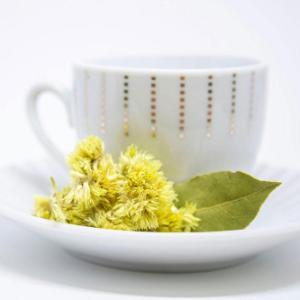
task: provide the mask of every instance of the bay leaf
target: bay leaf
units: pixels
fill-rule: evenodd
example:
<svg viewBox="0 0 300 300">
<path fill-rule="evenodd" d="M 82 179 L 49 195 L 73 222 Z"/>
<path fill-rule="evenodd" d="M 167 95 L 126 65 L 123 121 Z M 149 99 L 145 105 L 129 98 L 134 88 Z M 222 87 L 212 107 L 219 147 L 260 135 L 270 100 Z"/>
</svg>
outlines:
<svg viewBox="0 0 300 300">
<path fill-rule="evenodd" d="M 186 202 L 196 203 L 198 209 L 196 214 L 200 219 L 199 225 L 196 231 L 217 231 L 242 229 L 249 225 L 256 216 L 265 200 L 272 191 L 281 184 L 280 182 L 266 181 L 257 179 L 243 172 L 235 172 L 225 171 L 223 172 L 218 172 L 205 175 L 200 175 L 184 182 L 175 184 L 174 188 L 178 195 L 179 201 L 179 207 Z"/>
</svg>

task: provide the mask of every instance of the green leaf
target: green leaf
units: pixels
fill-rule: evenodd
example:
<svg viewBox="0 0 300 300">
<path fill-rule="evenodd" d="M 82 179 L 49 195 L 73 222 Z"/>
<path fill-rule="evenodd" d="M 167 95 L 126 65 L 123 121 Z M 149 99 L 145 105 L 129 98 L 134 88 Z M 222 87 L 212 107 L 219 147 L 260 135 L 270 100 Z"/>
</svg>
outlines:
<svg viewBox="0 0 300 300">
<path fill-rule="evenodd" d="M 182 183 L 175 184 L 174 188 L 178 195 L 180 207 L 187 202 L 195 203 L 199 209 L 196 214 L 200 219 L 199 225 L 196 231 L 217 231 L 243 229 L 255 218 L 261 206 L 272 191 L 282 183 L 278 182 L 263 181 L 241 172 L 228 172 L 226 171 L 197 176 Z"/>
</svg>

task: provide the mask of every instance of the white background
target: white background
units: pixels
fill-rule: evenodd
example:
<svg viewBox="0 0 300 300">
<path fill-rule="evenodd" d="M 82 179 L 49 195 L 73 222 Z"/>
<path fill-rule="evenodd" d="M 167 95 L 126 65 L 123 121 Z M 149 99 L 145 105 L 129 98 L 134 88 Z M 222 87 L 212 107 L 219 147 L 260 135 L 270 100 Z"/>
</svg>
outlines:
<svg viewBox="0 0 300 300">
<path fill-rule="evenodd" d="M 300 110 L 299 68 L 300 62 L 300 35 L 297 30 L 300 26 L 300 3 L 296 0 L 248 0 L 242 1 L 202 0 L 153 0 L 149 1 L 127 0 L 120 1 L 82 0 L 71 1 L 63 0 L 40 1 L 0 0 L 0 31 L 1 43 L 0 56 L 1 108 L 0 132 L 4 145 L 0 148 L 1 159 L 6 159 L 7 154 L 14 157 L 41 154 L 41 148 L 32 137 L 24 117 L 24 97 L 30 86 L 36 82 L 44 80 L 59 81 L 71 86 L 71 63 L 79 58 L 94 57 L 104 54 L 149 53 L 170 54 L 236 54 L 257 57 L 270 64 L 269 103 L 265 135 L 261 153 L 261 158 L 281 165 L 288 164 L 300 165 L 298 155 L 300 148 L 299 134 L 300 122 L 298 115 Z M 65 130 L 66 124 L 61 120 L 64 115 L 57 103 L 46 107 L 45 123 L 51 124 L 52 133 L 56 135 L 57 140 L 63 141 L 71 135 Z M 22 154 L 18 145 L 22 145 Z"/>
<path fill-rule="evenodd" d="M 105 54 L 209 54 L 233 54 L 257 57 L 270 64 L 270 73 L 267 117 L 265 134 L 259 159 L 273 164 L 300 167 L 299 151 L 300 147 L 299 133 L 300 129 L 300 90 L 299 86 L 300 50 L 300 35 L 298 31 L 300 27 L 300 1 L 294 0 L 218 0 L 151 0 L 147 1 L 139 0 L 75 0 L 50 0 L 46 1 L 30 0 L 0 0 L 0 134 L 1 138 L 0 153 L 0 163 L 42 156 L 44 152 L 33 136 L 26 122 L 24 111 L 24 98 L 30 86 L 40 80 L 60 81 L 71 87 L 71 62 L 83 57 L 95 57 Z M 52 135 L 67 150 L 72 145 L 74 134 L 67 128 L 62 107 L 51 97 L 45 97 L 42 115 Z M 33 296 L 33 286 L 40 298 L 45 292 L 39 284 L 19 284 L 19 298 L 23 294 Z M 8 279 L 0 276 L 1 289 L 9 288 Z M 15 290 L 11 299 L 16 299 L 18 290 Z"/>
</svg>

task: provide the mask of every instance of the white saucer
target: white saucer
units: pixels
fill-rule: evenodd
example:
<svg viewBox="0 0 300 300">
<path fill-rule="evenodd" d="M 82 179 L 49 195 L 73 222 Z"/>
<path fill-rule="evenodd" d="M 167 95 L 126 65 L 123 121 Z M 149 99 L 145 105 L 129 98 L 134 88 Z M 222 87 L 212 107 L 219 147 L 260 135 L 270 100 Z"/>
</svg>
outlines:
<svg viewBox="0 0 300 300">
<path fill-rule="evenodd" d="M 189 272 L 216 269 L 234 265 L 245 261 L 262 252 L 296 237 L 300 236 L 300 202 L 298 198 L 300 194 L 300 173 L 283 169 L 261 166 L 253 173 L 259 177 L 265 179 L 281 180 L 284 184 L 270 196 L 255 220 L 247 229 L 234 231 L 201 233 L 167 233 L 131 232 L 107 230 L 64 224 L 60 224 L 32 216 L 33 194 L 49 194 L 49 176 L 53 175 L 61 183 L 66 182 L 66 175 L 52 163 L 44 161 L 33 161 L 13 165 L 9 165 L 0 169 L 1 188 L 0 193 L 0 215 L 57 244 L 71 254 L 86 260 L 103 265 L 134 270 L 168 272 Z"/>
</svg>

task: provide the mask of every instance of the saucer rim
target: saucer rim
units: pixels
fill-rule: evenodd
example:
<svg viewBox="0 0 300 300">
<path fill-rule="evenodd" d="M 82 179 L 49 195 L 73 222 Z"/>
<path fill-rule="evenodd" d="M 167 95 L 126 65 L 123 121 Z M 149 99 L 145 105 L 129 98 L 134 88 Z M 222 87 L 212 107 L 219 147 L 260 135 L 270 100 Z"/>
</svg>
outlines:
<svg viewBox="0 0 300 300">
<path fill-rule="evenodd" d="M 41 226 L 50 230 L 55 230 L 71 232 L 76 232 L 82 234 L 92 234 L 100 232 L 105 235 L 122 235 L 128 237 L 134 237 L 141 236 L 151 238 L 163 237 L 172 238 L 176 238 L 180 236 L 182 238 L 189 238 L 194 237 L 206 239 L 206 238 L 211 239 L 226 237 L 227 238 L 242 238 L 240 237 L 248 238 L 260 236 L 262 237 L 266 236 L 275 236 L 285 234 L 300 234 L 300 222 L 287 222 L 285 227 L 284 225 L 266 226 L 262 226 L 258 228 L 247 227 L 243 229 L 218 231 L 194 232 L 159 232 L 137 231 L 130 231 L 111 229 L 105 229 L 57 222 L 37 217 L 32 214 L 24 212 L 12 207 L 3 200 L 2 201 L 3 196 L 0 194 L 0 217 L 3 217 L 16 223 L 28 224 L 32 227 Z M 261 163 L 257 165 L 283 171 L 287 170 L 293 173 L 297 171 L 300 175 L 299 169 L 287 167 L 282 167 Z M 11 166 L 11 163 L 7 163 L 0 166 L 0 170 L 3 170 L 7 167 Z M 45 161 L 45 158 L 34 160 L 37 161 Z M 17 161 L 20 163 L 25 161 Z"/>
<path fill-rule="evenodd" d="M 125 237 L 139 237 L 156 238 L 160 237 L 173 238 L 201 238 L 205 239 L 236 238 L 244 238 L 278 236 L 289 233 L 290 234 L 300 234 L 300 223 L 290 223 L 291 225 L 285 227 L 281 226 L 272 226 L 272 228 L 249 228 L 233 230 L 202 232 L 163 232 L 129 231 L 109 229 L 105 229 L 65 223 L 59 223 L 54 221 L 41 218 L 18 211 L 4 204 L 0 204 L 0 216 L 1 216 L 16 223 L 29 224 L 35 227 L 37 226 L 42 229 L 42 227 L 51 230 L 55 230 L 72 233 L 76 232 L 77 234 L 86 235 L 93 235 L 96 233 L 101 233 L 101 236 L 106 235 L 113 236 L 113 235 L 117 236 L 122 235 Z"/>
</svg>

